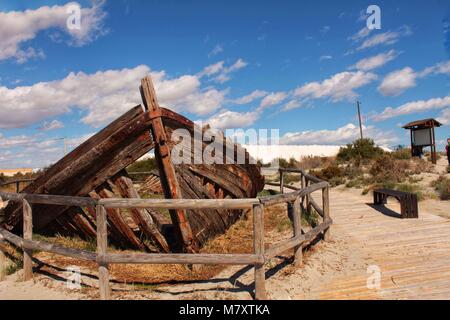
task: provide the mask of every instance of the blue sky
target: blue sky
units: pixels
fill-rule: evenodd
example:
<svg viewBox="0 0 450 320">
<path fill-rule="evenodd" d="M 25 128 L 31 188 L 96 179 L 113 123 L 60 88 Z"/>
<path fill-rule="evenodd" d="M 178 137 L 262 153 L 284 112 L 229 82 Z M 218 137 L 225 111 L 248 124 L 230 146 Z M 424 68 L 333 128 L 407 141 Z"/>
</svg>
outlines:
<svg viewBox="0 0 450 320">
<path fill-rule="evenodd" d="M 238 1 L 163 1 L 111 0 L 107 1 L 78 1 L 81 8 L 81 30 L 66 29 L 68 1 L 0 1 L 0 168 L 27 167 L 43 167 L 63 156 L 63 142 L 55 139 L 67 137 L 68 146 L 72 148 L 128 109 L 140 102 L 138 87 L 140 78 L 151 72 L 161 103 L 195 120 L 201 120 L 221 129 L 234 127 L 280 129 L 282 144 L 344 144 L 358 137 L 355 99 L 361 100 L 366 134 L 381 145 L 408 144 L 408 134 L 399 126 L 413 120 L 435 117 L 446 125 L 436 130 L 441 149 L 450 133 L 450 1 Z M 369 31 L 366 26 L 366 9 L 373 3 L 381 8 L 381 29 Z"/>
</svg>

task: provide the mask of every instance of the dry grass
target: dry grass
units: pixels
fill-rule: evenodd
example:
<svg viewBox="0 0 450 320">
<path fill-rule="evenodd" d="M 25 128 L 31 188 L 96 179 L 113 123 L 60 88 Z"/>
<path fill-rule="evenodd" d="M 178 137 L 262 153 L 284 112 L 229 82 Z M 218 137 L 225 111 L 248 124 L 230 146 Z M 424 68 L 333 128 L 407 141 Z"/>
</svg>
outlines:
<svg viewBox="0 0 450 320">
<path fill-rule="evenodd" d="M 182 282 L 204 280 L 210 279 L 222 271 L 226 267 L 218 265 L 205 265 L 197 266 L 193 269 L 183 265 L 133 265 L 111 265 L 110 270 L 112 279 L 116 282 L 133 286 L 139 289 L 153 290 L 158 285 L 174 285 Z M 253 253 L 253 220 L 252 213 L 248 212 L 224 234 L 210 241 L 201 249 L 201 253 L 232 253 L 236 254 Z M 272 239 L 271 235 L 283 236 L 287 234 L 291 234 L 292 226 L 287 214 L 286 204 L 267 208 L 265 215 L 265 230 L 268 244 L 279 241 L 279 239 Z M 83 272 L 95 275 L 97 271 L 96 263 L 82 261 L 47 253 L 36 253 L 35 257 L 47 264 L 41 270 L 48 272 L 55 272 L 54 267 L 63 268 L 74 265 L 81 267 Z M 39 236 L 33 238 L 40 240 L 65 246 L 71 248 L 95 251 L 95 241 L 86 241 L 76 238 L 67 238 L 59 236 L 50 238 Z M 126 253 L 133 251 L 121 251 L 112 247 L 108 251 Z"/>
</svg>

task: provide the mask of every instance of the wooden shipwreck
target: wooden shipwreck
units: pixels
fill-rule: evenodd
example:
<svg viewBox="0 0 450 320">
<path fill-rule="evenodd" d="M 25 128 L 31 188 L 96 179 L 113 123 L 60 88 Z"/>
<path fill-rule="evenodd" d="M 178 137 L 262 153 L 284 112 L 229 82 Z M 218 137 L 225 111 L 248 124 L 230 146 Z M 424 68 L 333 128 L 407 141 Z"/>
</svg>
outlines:
<svg viewBox="0 0 450 320">
<path fill-rule="evenodd" d="M 241 146 L 232 144 L 219 133 L 214 139 L 224 141 L 223 164 L 196 164 L 194 151 L 200 147 L 202 152 L 210 144 L 203 142 L 198 146 L 188 141 L 172 141 L 172 133 L 179 128 L 193 135 L 195 130 L 204 131 L 208 128 L 199 128 L 190 120 L 170 110 L 159 106 L 150 76 L 142 80 L 140 89 L 144 104 L 133 108 L 75 149 L 47 170 L 36 180 L 22 191 L 26 194 L 45 194 L 75 196 L 98 198 L 140 198 L 126 170 L 127 167 L 152 150 L 154 150 L 159 170 L 159 178 L 151 177 L 153 184 L 158 180 L 166 198 L 210 199 L 255 197 L 264 187 L 264 180 L 259 167 Z M 171 210 L 168 216 L 159 211 L 142 209 L 125 210 L 115 209 L 108 209 L 108 231 L 111 242 L 120 247 L 151 251 L 170 252 L 196 252 L 210 239 L 225 232 L 242 214 L 241 210 L 210 209 L 200 210 Z M 70 236 L 77 235 L 84 238 L 95 238 L 96 216 L 94 210 L 87 208 L 67 207 L 43 205 L 33 205 L 34 231 L 49 235 L 58 234 Z M 3 227 L 16 233 L 20 233 L 22 228 L 22 208 L 18 203 L 10 205 L 5 209 Z M 172 152 L 179 152 L 182 145 L 182 157 L 192 160 L 179 164 L 174 164 L 171 156 Z M 244 155 L 245 163 L 239 164 L 235 161 L 240 153 Z M 234 161 L 229 162 L 231 154 Z"/>
</svg>

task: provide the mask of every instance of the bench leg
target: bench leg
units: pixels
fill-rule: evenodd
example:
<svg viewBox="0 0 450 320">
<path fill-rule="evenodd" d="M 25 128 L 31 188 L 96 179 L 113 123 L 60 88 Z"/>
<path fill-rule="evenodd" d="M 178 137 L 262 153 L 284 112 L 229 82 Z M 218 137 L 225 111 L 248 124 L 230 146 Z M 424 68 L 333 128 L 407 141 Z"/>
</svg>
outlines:
<svg viewBox="0 0 450 320">
<path fill-rule="evenodd" d="M 418 206 L 418 202 L 417 195 L 416 196 L 415 194 L 411 196 L 411 218 L 419 218 Z"/>
<path fill-rule="evenodd" d="M 408 218 L 408 199 L 404 197 L 404 198 L 399 199 L 399 200 L 401 207 L 401 218 L 404 219 Z"/>
</svg>

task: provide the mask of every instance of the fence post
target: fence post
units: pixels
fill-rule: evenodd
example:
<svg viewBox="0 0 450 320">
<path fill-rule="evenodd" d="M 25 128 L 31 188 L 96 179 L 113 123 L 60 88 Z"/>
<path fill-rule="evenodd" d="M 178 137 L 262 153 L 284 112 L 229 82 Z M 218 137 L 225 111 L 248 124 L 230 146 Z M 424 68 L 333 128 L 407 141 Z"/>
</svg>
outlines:
<svg viewBox="0 0 450 320">
<path fill-rule="evenodd" d="M 254 235 L 254 254 L 260 256 L 264 256 L 264 205 L 260 204 L 253 206 L 253 213 Z M 266 300 L 265 282 L 265 278 L 264 263 L 260 264 L 254 264 L 255 272 L 255 300 Z"/>
<path fill-rule="evenodd" d="M 301 189 L 304 189 L 305 187 L 305 179 L 306 179 L 303 172 L 301 174 Z M 305 198 L 307 197 L 302 197 L 301 202 L 303 206 L 305 202 Z"/>
<path fill-rule="evenodd" d="M 99 282 L 100 300 L 109 300 L 110 296 L 109 277 L 108 264 L 103 261 L 103 257 L 107 252 L 107 218 L 106 209 L 101 205 L 97 205 L 96 209 L 97 235 L 97 252 L 98 260 L 99 278 Z"/>
<path fill-rule="evenodd" d="M 299 196 L 295 201 L 293 207 L 293 217 L 294 233 L 294 237 L 300 237 L 301 235 L 301 199 Z M 300 266 L 303 264 L 303 260 L 302 245 L 301 245 L 294 247 L 294 262 L 296 266 Z"/>
<path fill-rule="evenodd" d="M 20 183 L 17 179 L 16 181 L 16 193 L 19 193 L 20 191 Z"/>
<path fill-rule="evenodd" d="M 32 216 L 32 209 L 28 201 L 24 199 L 22 202 L 23 204 L 23 236 L 24 240 L 32 240 L 33 227 Z M 23 248 L 23 280 L 27 281 L 32 280 L 33 276 L 32 250 Z"/>
<path fill-rule="evenodd" d="M 284 192 L 284 173 L 280 168 L 279 174 L 280 172 L 280 191 L 282 195 Z"/>
<path fill-rule="evenodd" d="M 324 215 L 323 217 L 324 221 L 330 219 L 330 212 L 329 193 L 329 186 L 328 186 L 322 190 L 323 210 Z M 324 240 L 327 241 L 331 240 L 331 227 L 324 231 Z"/>
<path fill-rule="evenodd" d="M 305 203 L 306 211 L 308 215 L 311 215 L 312 209 L 312 207 L 309 200 L 311 195 L 309 194 L 305 196 Z M 307 188 L 309 185 L 309 181 L 306 176 L 305 178 L 305 187 Z"/>
<path fill-rule="evenodd" d="M 3 251 L 2 250 L 1 245 L 5 242 L 2 235 L 0 235 L 0 282 L 4 280 L 6 276 L 7 262 L 6 257 Z"/>
</svg>

